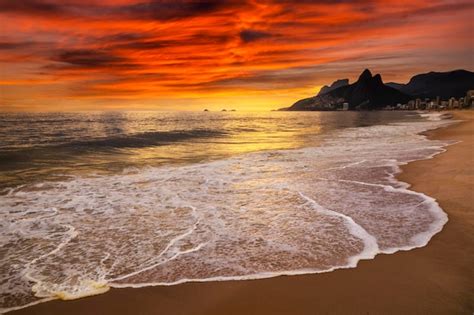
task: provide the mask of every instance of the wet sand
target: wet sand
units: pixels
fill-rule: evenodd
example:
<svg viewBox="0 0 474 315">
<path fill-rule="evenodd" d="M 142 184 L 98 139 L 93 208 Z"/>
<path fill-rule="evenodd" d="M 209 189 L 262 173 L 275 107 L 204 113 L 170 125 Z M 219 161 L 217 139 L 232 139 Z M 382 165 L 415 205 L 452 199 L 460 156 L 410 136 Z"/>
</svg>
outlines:
<svg viewBox="0 0 474 315">
<path fill-rule="evenodd" d="M 402 314 L 472 314 L 474 310 L 474 118 L 474 111 L 453 112 L 455 117 L 465 122 L 427 133 L 429 137 L 463 141 L 449 147 L 448 151 L 428 160 L 414 162 L 403 167 L 404 172 L 397 177 L 413 185 L 412 189 L 436 198 L 449 217 L 449 221 L 441 232 L 435 236 L 426 247 L 388 255 L 379 255 L 373 260 L 361 261 L 357 268 L 340 270 L 324 274 L 295 276 L 284 276 L 262 280 L 198 283 L 190 283 L 166 287 L 150 287 L 138 289 L 113 289 L 105 294 L 72 301 L 53 301 L 17 311 L 10 314 L 214 314 L 218 315 L 231 314 Z"/>
</svg>

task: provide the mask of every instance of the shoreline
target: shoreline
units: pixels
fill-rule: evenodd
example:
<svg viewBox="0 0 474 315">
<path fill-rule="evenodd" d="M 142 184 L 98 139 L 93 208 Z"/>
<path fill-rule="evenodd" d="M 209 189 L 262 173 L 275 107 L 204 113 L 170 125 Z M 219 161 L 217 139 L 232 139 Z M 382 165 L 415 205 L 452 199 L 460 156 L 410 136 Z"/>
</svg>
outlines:
<svg viewBox="0 0 474 315">
<path fill-rule="evenodd" d="M 140 288 L 112 289 L 109 293 L 66 302 L 57 300 L 39 304 L 13 312 L 9 314 L 80 314 L 89 313 L 112 314 L 150 314 L 154 313 L 173 314 L 378 314 L 465 314 L 471 314 L 474 309 L 473 296 L 473 268 L 471 264 L 474 260 L 474 237 L 473 199 L 470 191 L 472 187 L 472 149 L 473 111 L 453 112 L 455 118 L 466 121 L 424 133 L 430 138 L 462 141 L 448 147 L 447 151 L 437 155 L 432 159 L 415 161 L 401 167 L 402 173 L 397 174 L 397 179 L 410 184 L 410 189 L 435 198 L 449 217 L 448 223 L 432 238 L 427 246 L 407 251 L 400 251 L 394 254 L 380 254 L 373 259 L 360 261 L 356 268 L 338 270 L 327 273 L 287 276 L 255 280 L 211 282 L 191 282 L 173 286 L 161 286 Z"/>
</svg>

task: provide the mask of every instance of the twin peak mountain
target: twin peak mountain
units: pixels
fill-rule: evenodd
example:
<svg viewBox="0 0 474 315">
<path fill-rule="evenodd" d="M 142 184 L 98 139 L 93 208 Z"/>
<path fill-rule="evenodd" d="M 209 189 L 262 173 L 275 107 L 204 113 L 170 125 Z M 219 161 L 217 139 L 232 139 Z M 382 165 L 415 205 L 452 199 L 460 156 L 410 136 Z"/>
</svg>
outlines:
<svg viewBox="0 0 474 315">
<path fill-rule="evenodd" d="M 333 110 L 336 108 L 342 108 L 344 103 L 348 104 L 349 109 L 363 109 L 367 110 L 380 109 L 390 105 L 403 104 L 417 97 L 425 97 L 434 98 L 438 96 L 445 98 L 460 96 L 464 95 L 470 89 L 474 88 L 474 73 L 464 70 L 457 70 L 443 73 L 431 72 L 414 76 L 407 84 L 391 83 L 384 84 L 380 74 L 373 75 L 367 68 L 361 74 L 355 83 L 350 84 L 348 79 L 337 80 L 329 86 L 324 86 L 316 96 L 299 100 L 290 107 L 285 109 L 294 111 L 303 110 Z"/>
</svg>

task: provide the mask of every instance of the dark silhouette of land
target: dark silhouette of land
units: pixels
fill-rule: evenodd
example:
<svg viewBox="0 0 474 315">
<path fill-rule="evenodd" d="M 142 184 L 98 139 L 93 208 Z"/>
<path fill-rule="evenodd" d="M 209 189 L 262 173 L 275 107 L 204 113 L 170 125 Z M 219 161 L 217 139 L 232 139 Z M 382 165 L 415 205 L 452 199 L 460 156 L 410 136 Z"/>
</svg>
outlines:
<svg viewBox="0 0 474 315">
<path fill-rule="evenodd" d="M 413 76 L 407 84 L 393 83 L 387 83 L 388 86 L 398 89 L 398 90 L 415 98 L 434 98 L 439 97 L 442 99 L 448 99 L 452 97 L 458 98 L 465 96 L 467 91 L 474 88 L 474 72 L 463 70 L 454 70 L 456 71 L 444 72 L 430 72 Z"/>
<path fill-rule="evenodd" d="M 349 79 L 340 79 L 335 81 L 329 86 L 326 85 L 322 87 L 318 94 L 318 95 L 322 95 L 334 90 L 340 87 L 349 85 Z"/>
<path fill-rule="evenodd" d="M 377 74 L 373 76 L 369 69 L 365 69 L 356 82 L 349 84 L 348 79 L 341 79 L 336 81 L 329 86 L 325 85 L 316 96 L 311 97 L 299 100 L 291 106 L 287 108 L 283 108 L 280 110 L 299 111 L 318 111 L 343 109 L 350 110 L 374 110 L 387 108 L 398 106 L 405 104 L 411 100 L 428 98 L 432 99 L 436 98 L 438 103 L 442 100 L 447 100 L 453 97 L 457 98 L 465 96 L 468 91 L 474 89 L 474 73 L 464 70 L 457 70 L 449 72 L 431 72 L 414 76 L 407 84 L 393 83 L 384 84 L 381 75 Z M 464 106 L 470 106 L 472 99 L 463 101 Z"/>
</svg>

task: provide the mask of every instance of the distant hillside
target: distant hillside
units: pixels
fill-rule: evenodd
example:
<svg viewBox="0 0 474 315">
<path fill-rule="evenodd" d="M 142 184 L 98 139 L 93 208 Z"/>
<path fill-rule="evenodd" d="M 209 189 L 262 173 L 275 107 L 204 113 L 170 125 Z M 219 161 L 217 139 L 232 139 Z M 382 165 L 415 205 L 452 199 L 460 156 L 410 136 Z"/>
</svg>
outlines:
<svg viewBox="0 0 474 315">
<path fill-rule="evenodd" d="M 431 72 L 413 76 L 407 84 L 393 83 L 387 83 L 387 85 L 413 97 L 426 98 L 435 98 L 439 96 L 443 99 L 447 99 L 451 97 L 455 97 L 458 98 L 466 95 L 467 90 L 474 89 L 474 73 L 466 70 L 454 70 L 456 71 L 444 72 Z"/>
<path fill-rule="evenodd" d="M 322 94 L 320 93 L 316 96 L 300 100 L 287 109 L 291 111 L 306 110 L 331 110 L 342 106 L 346 101 L 349 105 L 349 109 L 379 109 L 389 105 L 395 105 L 399 103 L 406 103 L 410 98 L 408 95 L 384 84 L 379 74 L 373 76 L 367 68 L 362 73 L 359 78 L 355 83 L 348 85 L 343 85 L 339 87 Z"/>
<path fill-rule="evenodd" d="M 349 85 L 349 80 L 347 79 L 341 79 L 333 82 L 330 86 L 324 85 L 321 89 L 317 95 L 319 96 L 327 93 L 336 89 L 340 87 Z"/>
</svg>

